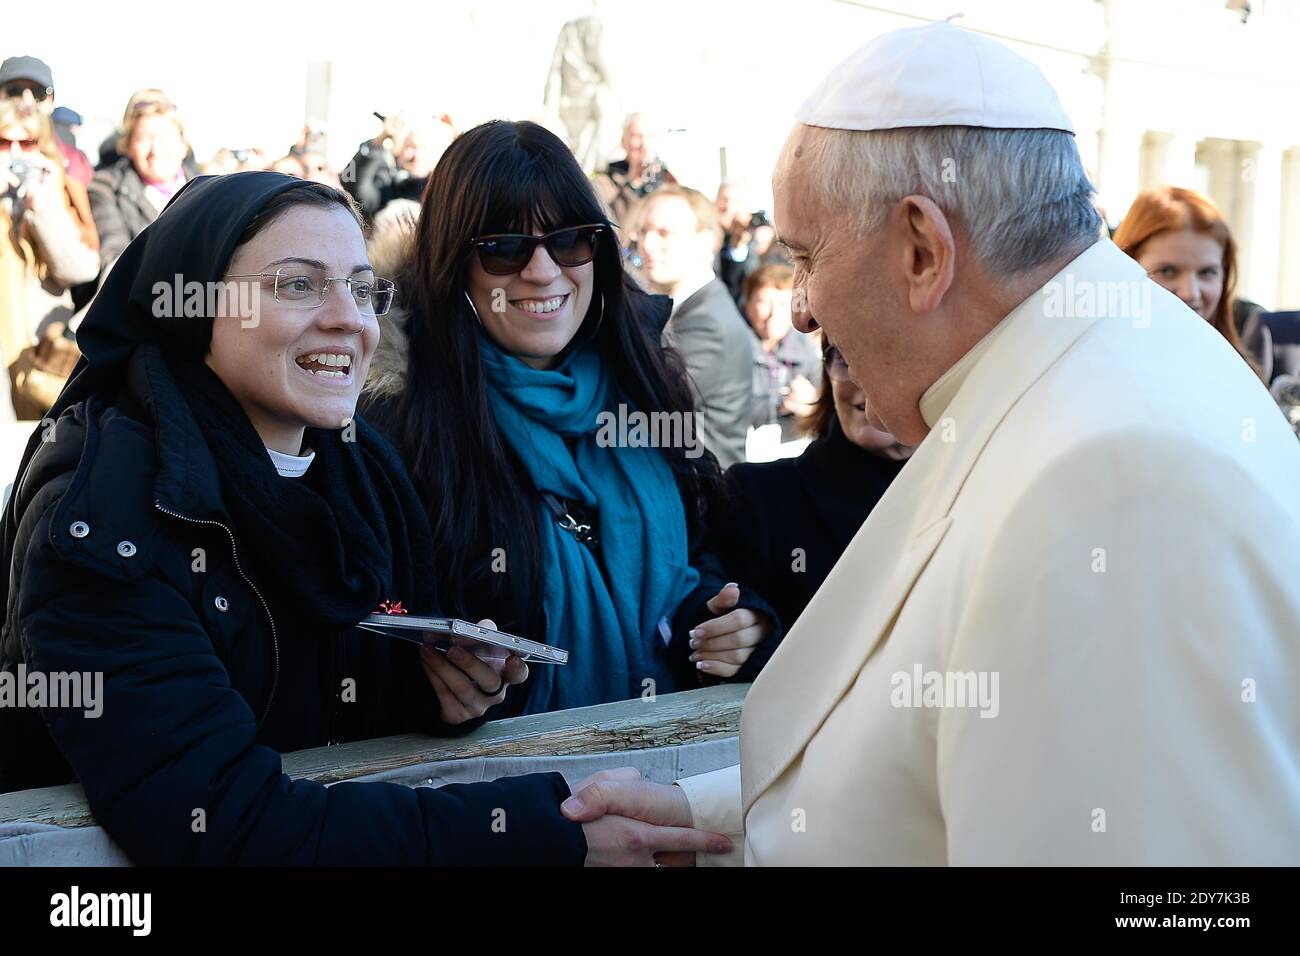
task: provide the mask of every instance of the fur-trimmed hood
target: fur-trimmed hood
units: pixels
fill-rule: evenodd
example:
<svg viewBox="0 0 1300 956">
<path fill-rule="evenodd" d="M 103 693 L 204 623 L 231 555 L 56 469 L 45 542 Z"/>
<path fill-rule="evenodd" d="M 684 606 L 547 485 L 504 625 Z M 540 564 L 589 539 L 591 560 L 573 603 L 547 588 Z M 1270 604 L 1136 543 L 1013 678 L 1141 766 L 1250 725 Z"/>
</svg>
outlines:
<svg viewBox="0 0 1300 956">
<path fill-rule="evenodd" d="M 374 237 L 368 244 L 368 253 L 376 274 L 391 278 L 397 286 L 395 300 L 387 313 L 379 318 L 381 336 L 367 374 L 364 393 L 371 400 L 382 401 L 394 399 L 403 390 L 408 365 L 409 345 L 407 326 L 410 314 L 410 294 L 416 282 L 413 258 L 415 231 L 413 225 L 403 224 Z"/>
</svg>

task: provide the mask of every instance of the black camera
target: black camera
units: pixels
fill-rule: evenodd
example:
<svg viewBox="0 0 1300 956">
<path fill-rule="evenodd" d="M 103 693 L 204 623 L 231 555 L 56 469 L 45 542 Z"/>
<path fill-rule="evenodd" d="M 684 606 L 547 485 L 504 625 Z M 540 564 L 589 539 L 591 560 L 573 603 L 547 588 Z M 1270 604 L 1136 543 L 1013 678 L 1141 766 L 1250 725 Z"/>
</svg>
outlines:
<svg viewBox="0 0 1300 956">
<path fill-rule="evenodd" d="M 3 161 L 18 182 L 7 191 L 6 195 L 18 195 L 19 191 L 43 179 L 47 173 L 47 169 L 43 166 L 18 157 L 9 157 Z"/>
</svg>

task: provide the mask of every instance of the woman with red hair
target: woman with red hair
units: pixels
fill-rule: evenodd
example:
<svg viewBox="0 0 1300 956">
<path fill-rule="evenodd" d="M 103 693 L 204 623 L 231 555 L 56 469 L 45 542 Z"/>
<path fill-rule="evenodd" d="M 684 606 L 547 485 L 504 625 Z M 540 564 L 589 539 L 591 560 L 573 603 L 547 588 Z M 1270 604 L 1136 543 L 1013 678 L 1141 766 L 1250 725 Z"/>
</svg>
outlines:
<svg viewBox="0 0 1300 956">
<path fill-rule="evenodd" d="M 1152 279 L 1175 295 L 1216 328 L 1258 373 L 1257 364 L 1244 347 L 1233 318 L 1232 300 L 1236 275 L 1236 247 L 1226 221 L 1213 202 L 1193 190 L 1163 185 L 1144 191 L 1138 196 L 1112 238 L 1118 247 L 1140 263 Z"/>
</svg>

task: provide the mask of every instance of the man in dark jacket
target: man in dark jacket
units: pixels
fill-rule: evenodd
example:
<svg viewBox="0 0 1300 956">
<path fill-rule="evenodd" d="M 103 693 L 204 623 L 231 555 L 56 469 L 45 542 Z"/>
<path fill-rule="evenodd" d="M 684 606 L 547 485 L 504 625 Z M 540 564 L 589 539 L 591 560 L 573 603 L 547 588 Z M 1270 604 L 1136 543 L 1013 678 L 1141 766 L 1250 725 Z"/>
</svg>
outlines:
<svg viewBox="0 0 1300 956">
<path fill-rule="evenodd" d="M 633 225 L 630 220 L 639 201 L 662 186 L 676 184 L 677 180 L 660 159 L 657 152 L 657 132 L 642 113 L 632 113 L 625 119 L 621 142 L 626 158 L 611 162 L 608 167 L 594 178 L 593 183 L 597 196 L 608 211 L 610 218 L 621 231 L 626 242 L 626 229 Z"/>
<path fill-rule="evenodd" d="M 670 295 L 675 307 L 664 334 L 664 344 L 677 350 L 698 393 L 699 433 L 723 468 L 744 460 L 752 403 L 752 335 L 728 291 L 713 271 L 719 236 L 714 205 L 699 192 L 678 186 L 665 186 L 648 198 L 640 211 L 639 238 L 646 278 L 659 291 Z"/>
<path fill-rule="evenodd" d="M 368 223 L 393 200 L 420 202 L 427 179 L 452 134 L 451 119 L 445 116 L 408 125 L 402 113 L 384 117 L 384 128 L 379 136 L 362 143 L 340 177 L 344 188 L 357 200 Z"/>
</svg>

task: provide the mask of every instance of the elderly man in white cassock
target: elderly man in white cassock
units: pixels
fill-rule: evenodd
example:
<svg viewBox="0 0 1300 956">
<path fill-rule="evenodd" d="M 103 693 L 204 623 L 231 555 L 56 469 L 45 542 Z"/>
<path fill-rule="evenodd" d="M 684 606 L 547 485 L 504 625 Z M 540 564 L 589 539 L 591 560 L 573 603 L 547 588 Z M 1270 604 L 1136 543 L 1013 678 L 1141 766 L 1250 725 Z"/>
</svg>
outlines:
<svg viewBox="0 0 1300 956">
<path fill-rule="evenodd" d="M 1258 379 L 1215 331 L 1101 235 L 1069 121 L 1040 71 L 1000 44 L 944 22 L 886 34 L 839 65 L 803 105 L 775 172 L 777 229 L 793 253 L 809 310 L 796 321 L 804 332 L 820 326 L 847 359 L 875 421 L 917 449 L 751 689 L 743 712 L 739 766 L 680 781 L 673 787 L 609 778 L 572 797 L 565 813 L 586 820 L 610 812 L 727 833 L 736 847 L 728 857 L 658 855 L 657 863 L 840 864 L 1293 864 L 1300 859 L 1300 586 L 1293 570 L 1300 539 L 1300 446 Z"/>
</svg>

